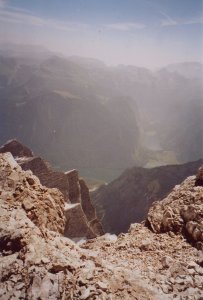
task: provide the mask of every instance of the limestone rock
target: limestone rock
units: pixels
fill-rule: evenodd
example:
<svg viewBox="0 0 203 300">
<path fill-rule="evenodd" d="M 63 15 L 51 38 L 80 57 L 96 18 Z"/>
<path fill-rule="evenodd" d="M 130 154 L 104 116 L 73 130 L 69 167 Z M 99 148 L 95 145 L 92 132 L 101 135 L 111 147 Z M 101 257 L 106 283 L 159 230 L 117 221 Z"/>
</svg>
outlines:
<svg viewBox="0 0 203 300">
<path fill-rule="evenodd" d="M 132 271 L 126 268 L 116 269 L 117 265 L 110 269 L 107 262 L 102 262 L 100 257 L 94 254 L 93 251 L 80 248 L 72 241 L 60 235 L 60 233 L 64 227 L 64 219 L 63 212 L 64 200 L 61 193 L 57 190 L 45 188 L 41 185 L 38 179 L 29 171 L 23 171 L 13 158 L 10 153 L 0 154 L 0 299 L 88 299 L 86 298 L 108 299 L 114 292 L 116 299 L 121 299 L 126 298 L 129 292 L 129 299 L 135 299 L 132 293 L 135 289 L 136 299 L 158 299 L 158 289 L 151 287 L 146 287 L 145 279 L 136 275 Z M 33 205 L 27 205 L 25 201 L 28 197 Z M 26 178 L 32 178 L 31 182 L 31 186 Z M 71 204 L 77 206 L 81 204 Z M 53 207 L 55 212 L 51 211 Z M 35 212 L 30 215 L 33 210 Z"/>
<path fill-rule="evenodd" d="M 179 184 L 189 176 L 193 175 L 203 163 L 203 159 L 186 163 L 179 165 L 169 165 L 152 168 L 147 168 L 135 167 L 126 170 L 116 179 L 110 183 L 99 187 L 99 188 L 91 192 L 91 197 L 98 216 L 102 223 L 103 229 L 107 232 L 118 234 L 122 232 L 127 232 L 132 223 L 141 222 L 147 218 L 147 214 L 153 202 L 162 200 L 170 193 L 174 186 Z"/>
<path fill-rule="evenodd" d="M 195 185 L 203 186 L 203 167 L 202 165 L 199 169 L 197 174 L 196 177 Z"/>
<path fill-rule="evenodd" d="M 65 173 L 67 180 L 68 178 L 69 186 L 69 196 L 71 200 L 71 203 L 80 203 L 81 201 L 80 186 L 79 182 L 79 178 L 78 171 L 74 169 L 66 172 Z"/>
<path fill-rule="evenodd" d="M 101 225 L 97 218 L 95 211 L 90 198 L 89 191 L 84 180 L 79 178 L 78 172 L 77 170 L 73 170 L 63 173 L 65 172 L 54 171 L 49 164 L 40 157 L 33 156 L 33 152 L 16 140 L 12 140 L 0 148 L 0 152 L 10 152 L 15 155 L 15 159 L 22 168 L 24 170 L 31 170 L 33 174 L 37 176 L 42 184 L 43 185 L 49 188 L 57 188 L 63 195 L 64 199 L 66 203 L 78 203 L 79 205 L 74 209 L 70 209 L 66 211 L 67 222 L 66 226 L 65 235 L 72 237 L 88 237 L 84 235 L 85 231 L 91 238 L 95 237 L 104 233 Z M 23 205 L 28 208 L 31 204 L 30 199 L 27 199 Z M 73 216 L 69 215 L 73 212 Z M 31 179 L 29 179 L 31 184 Z M 70 227 L 68 230 L 68 226 Z"/>
<path fill-rule="evenodd" d="M 31 170 L 35 176 L 36 175 L 39 178 L 41 183 L 46 186 L 50 188 L 56 188 L 60 190 L 63 195 L 66 202 L 70 202 L 69 197 L 69 185 L 67 177 L 65 176 L 63 172 L 60 172 L 52 170 L 51 166 L 40 157 L 26 157 L 22 158 L 16 158 L 17 161 L 21 166 L 23 170 Z"/>
<path fill-rule="evenodd" d="M 202 251 L 195 248 L 185 238 L 184 229 L 173 235 L 167 232 L 161 234 L 154 232 L 143 224 L 133 224 L 127 234 L 121 234 L 117 237 L 103 236 L 88 240 L 79 246 L 69 239 L 62 236 L 61 231 L 65 228 L 64 215 L 70 209 L 80 208 L 82 217 L 82 203 L 65 203 L 61 193 L 57 190 L 43 187 L 38 179 L 29 171 L 23 171 L 10 154 L 0 154 L 0 299 L 68 299 L 72 300 L 85 299 L 106 299 L 119 300 L 124 299 L 153 300 L 176 299 L 202 299 L 202 278 L 203 272 Z M 196 209 L 199 202 L 193 199 L 202 199 L 202 187 L 194 187 L 195 178 L 189 178 L 179 187 L 174 189 L 182 202 L 183 214 L 187 211 L 182 219 L 193 228 L 193 222 L 197 222 L 201 216 Z M 166 209 L 165 220 L 170 219 L 169 227 L 174 229 L 174 224 L 171 218 L 182 216 L 174 202 L 179 200 L 172 191 L 170 204 L 165 200 L 159 203 L 160 215 L 156 219 L 157 223 L 161 221 L 163 202 Z M 157 212 L 154 207 L 151 215 L 153 224 L 153 217 Z M 188 197 L 188 189 L 190 185 L 191 197 Z M 156 224 L 162 231 L 162 225 Z M 195 191 L 195 197 L 191 196 Z M 166 221 L 164 226 L 168 226 Z"/>
<path fill-rule="evenodd" d="M 91 202 L 90 197 L 89 190 L 84 180 L 83 179 L 79 179 L 80 190 L 81 198 L 81 202 L 82 208 L 85 213 L 86 216 L 89 221 L 94 220 L 96 217 L 96 213 L 94 208 Z"/>
<path fill-rule="evenodd" d="M 97 236 L 104 234 L 104 232 L 101 223 L 98 221 L 95 209 L 91 202 L 89 190 L 87 186 L 85 181 L 83 179 L 79 179 L 80 190 L 81 198 L 81 204 L 82 208 L 89 223 L 89 225 L 91 229 L 95 234 Z"/>
<path fill-rule="evenodd" d="M 192 241 L 197 244 L 198 242 L 198 247 L 202 248 L 201 243 L 203 243 L 203 186 L 196 185 L 196 183 L 200 178 L 202 167 L 198 173 L 197 177 L 193 176 L 188 177 L 181 185 L 175 187 L 171 193 L 163 200 L 154 203 L 150 209 L 147 218 L 149 224 L 153 231 L 158 233 L 163 232 L 167 232 L 171 231 L 177 233 L 181 233 Z"/>
<path fill-rule="evenodd" d="M 84 213 L 80 203 L 75 203 L 73 204 L 67 204 L 66 203 L 65 208 L 66 226 L 65 227 L 64 235 L 73 238 L 94 238 L 95 236 L 94 232 L 92 231 L 91 227 L 88 223 L 88 221 Z"/>
<path fill-rule="evenodd" d="M 46 187 L 41 186 L 39 179 L 33 175 L 31 171 L 24 172 L 19 165 L 17 165 L 14 159 L 10 153 L 5 153 L 4 155 L 0 154 L 1 178 L 0 193 L 1 199 L 5 201 L 9 201 L 10 205 L 15 208 L 18 208 L 19 205 L 25 210 L 29 219 L 39 228 L 43 231 L 45 227 L 51 230 L 56 232 L 63 233 L 65 224 L 64 211 L 64 200 L 62 194 L 56 189 L 49 189 Z"/>
<path fill-rule="evenodd" d="M 33 155 L 32 151 L 27 147 L 23 145 L 15 139 L 11 139 L 13 140 L 10 140 L 2 146 L 0 148 L 0 153 L 11 152 L 14 157 L 32 157 Z"/>
</svg>

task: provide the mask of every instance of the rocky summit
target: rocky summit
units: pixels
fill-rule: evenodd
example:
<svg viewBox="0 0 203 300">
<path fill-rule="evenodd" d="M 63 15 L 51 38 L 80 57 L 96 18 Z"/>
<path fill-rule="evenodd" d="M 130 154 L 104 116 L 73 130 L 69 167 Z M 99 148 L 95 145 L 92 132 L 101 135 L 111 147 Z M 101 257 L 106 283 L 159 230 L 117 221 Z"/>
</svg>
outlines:
<svg viewBox="0 0 203 300">
<path fill-rule="evenodd" d="M 0 153 L 10 152 L 14 156 L 17 163 L 21 166 L 23 170 L 31 170 L 39 179 L 43 185 L 49 188 L 57 188 L 61 192 L 65 202 L 65 228 L 64 235 L 73 238 L 93 238 L 99 235 L 103 234 L 103 229 L 97 218 L 95 210 L 91 202 L 89 191 L 84 180 L 80 178 L 77 170 L 71 170 L 65 173 L 53 170 L 49 163 L 48 163 L 40 157 L 34 155 L 31 150 L 16 140 L 10 140 L 0 148 Z"/>
<path fill-rule="evenodd" d="M 152 206 L 149 211 L 147 220 L 149 223 L 153 231 L 158 233 L 165 232 L 171 232 L 180 233 L 184 235 L 188 238 L 191 243 L 195 244 L 197 248 L 203 250 L 203 195 L 202 191 L 203 187 L 203 184 L 198 184 L 199 180 L 199 174 L 203 171 L 201 167 L 196 177 L 194 176 L 189 177 L 180 185 L 176 186 L 167 198 L 159 202 L 155 202 Z"/>
<path fill-rule="evenodd" d="M 203 187 L 201 183 L 201 169 L 197 176 L 191 176 L 173 190 L 163 201 L 157 202 L 151 207 L 145 223 L 131 225 L 129 232 L 118 236 L 108 234 L 76 244 L 71 240 L 63 235 L 66 226 L 65 219 L 65 204 L 74 206 L 78 203 L 65 203 L 63 195 L 58 189 L 42 186 L 38 178 L 30 171 L 24 171 L 10 153 L 1 153 L 0 159 L 0 299 L 104 299 L 108 300 L 125 299 L 148 299 L 152 300 L 173 299 L 203 299 L 203 237 L 202 233 L 203 217 Z"/>
<path fill-rule="evenodd" d="M 103 185 L 91 193 L 92 200 L 105 231 L 117 234 L 128 231 L 130 224 L 141 222 L 146 219 L 149 210 L 153 202 L 164 199 L 170 193 L 174 186 L 179 184 L 186 178 L 194 174 L 203 163 L 203 159 L 198 160 L 179 165 L 169 165 L 151 168 L 150 169 L 138 167 L 134 167 L 125 171 L 116 179 L 107 185 Z M 200 178 L 197 181 L 202 182 Z"/>
</svg>

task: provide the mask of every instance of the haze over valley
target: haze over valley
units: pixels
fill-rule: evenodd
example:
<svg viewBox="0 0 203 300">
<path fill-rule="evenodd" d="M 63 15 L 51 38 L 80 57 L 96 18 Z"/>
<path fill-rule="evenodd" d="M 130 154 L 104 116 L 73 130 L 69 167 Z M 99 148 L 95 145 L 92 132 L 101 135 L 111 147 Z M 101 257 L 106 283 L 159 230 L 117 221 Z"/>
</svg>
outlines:
<svg viewBox="0 0 203 300">
<path fill-rule="evenodd" d="M 33 0 L 0 0 L 0 299 L 10 299 L 131 300 L 198 300 L 203 299 L 203 66 L 203 0 Z"/>
<path fill-rule="evenodd" d="M 63 170 L 76 167 L 85 177 L 109 182 L 117 177 L 127 168 L 137 166 L 149 168 L 161 165 L 183 163 L 201 158 L 203 153 L 203 124 L 202 117 L 203 107 L 202 22 L 202 0 L 193 3 L 189 0 L 181 1 L 156 0 L 98 1 L 89 0 L 85 1 L 43 1 L 37 0 L 33 2 L 22 1 L 18 3 L 14 0 L 0 0 L 0 89 L 0 144 L 4 143 L 9 139 L 16 138 L 47 159 L 58 169 Z"/>
<path fill-rule="evenodd" d="M 0 142 L 3 143 L 7 140 L 15 137 L 52 162 L 58 169 L 75 168 L 80 170 L 83 175 L 106 181 L 112 180 L 128 167 L 137 166 L 150 167 L 167 164 L 181 163 L 198 159 L 203 156 L 202 95 L 202 63 L 183 63 L 166 66 L 156 71 L 140 67 L 119 65 L 114 67 L 106 66 L 102 61 L 74 56 L 66 57 L 41 48 L 37 49 L 27 46 L 4 45 L 0 49 L 0 87 L 1 91 L 0 106 Z"/>
</svg>

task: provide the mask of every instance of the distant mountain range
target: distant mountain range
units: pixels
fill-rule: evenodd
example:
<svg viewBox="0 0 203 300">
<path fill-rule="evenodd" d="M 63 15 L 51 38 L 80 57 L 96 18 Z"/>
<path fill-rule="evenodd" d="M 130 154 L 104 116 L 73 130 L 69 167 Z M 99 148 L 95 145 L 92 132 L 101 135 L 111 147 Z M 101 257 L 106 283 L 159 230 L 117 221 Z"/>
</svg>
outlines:
<svg viewBox="0 0 203 300">
<path fill-rule="evenodd" d="M 94 59 L 74 56 L 68 58 L 52 53 L 41 47 L 19 46 L 12 47 L 8 45 L 0 48 L 0 144 L 11 138 L 17 138 L 41 155 L 46 157 L 57 167 L 61 169 L 77 167 L 83 175 L 108 181 L 116 177 L 125 169 L 134 165 L 149 167 L 159 165 L 191 161 L 203 156 L 202 91 L 201 64 L 195 63 L 178 64 L 166 67 L 154 72 L 147 69 L 130 66 L 107 67 L 104 63 Z"/>
<path fill-rule="evenodd" d="M 173 64 L 167 66 L 166 69 L 171 72 L 177 73 L 185 77 L 190 78 L 198 79 L 202 79 L 203 75 L 203 67 L 202 63 L 194 62 L 187 62 L 183 63 Z"/>
<path fill-rule="evenodd" d="M 180 165 L 176 165 L 164 166 L 148 169 L 135 167 L 126 171 L 118 178 L 107 185 L 104 185 L 91 194 L 93 202 L 104 229 L 107 232 L 119 234 L 121 232 L 127 232 L 131 223 L 140 222 L 145 219 L 150 207 L 154 201 L 161 200 L 169 194 L 176 184 L 180 184 L 184 178 L 195 174 L 197 169 L 203 164 L 203 159 L 200 160 Z"/>
</svg>

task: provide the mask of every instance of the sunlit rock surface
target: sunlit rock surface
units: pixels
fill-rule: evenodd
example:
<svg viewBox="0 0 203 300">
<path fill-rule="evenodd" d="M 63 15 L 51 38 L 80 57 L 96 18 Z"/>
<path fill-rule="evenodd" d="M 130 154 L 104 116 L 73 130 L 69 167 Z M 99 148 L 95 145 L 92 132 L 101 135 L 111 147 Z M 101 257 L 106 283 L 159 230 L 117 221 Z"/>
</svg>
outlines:
<svg viewBox="0 0 203 300">
<path fill-rule="evenodd" d="M 198 168 L 203 164 L 203 159 L 198 160 L 180 165 L 168 165 L 149 169 L 137 167 L 134 167 L 125 171 L 116 179 L 107 185 L 104 185 L 91 193 L 92 200 L 105 232 L 109 232 L 118 234 L 122 232 L 127 232 L 131 223 L 140 222 L 146 219 L 148 211 L 154 201 L 161 200 L 167 196 L 174 187 L 175 185 L 179 184 L 187 177 L 196 173 Z M 195 184 L 199 183 L 203 186 L 203 180 L 198 179 Z M 203 178 L 200 174 L 198 178 Z"/>
<path fill-rule="evenodd" d="M 103 229 L 97 218 L 96 214 L 89 195 L 89 191 L 84 180 L 80 179 L 77 170 L 72 170 L 65 173 L 57 171 L 54 171 L 50 165 L 40 157 L 34 156 L 31 150 L 16 140 L 11 140 L 0 148 L 0 153 L 8 152 L 12 153 L 16 160 L 22 168 L 24 170 L 31 170 L 40 180 L 41 184 L 49 188 L 57 188 L 62 193 L 66 203 L 76 203 L 78 204 L 74 209 L 66 207 L 66 226 L 65 235 L 69 237 L 84 237 L 92 238 L 97 236 L 103 234 Z M 87 235 L 83 234 L 87 233 Z"/>
<path fill-rule="evenodd" d="M 203 187 L 195 185 L 196 176 L 188 178 L 167 197 L 164 201 L 154 205 L 148 215 L 148 227 L 143 224 L 135 224 L 131 225 L 129 232 L 118 236 L 108 234 L 84 242 L 79 246 L 69 239 L 62 236 L 61 232 L 65 229 L 64 210 L 68 207 L 73 208 L 79 204 L 65 204 L 62 194 L 57 190 L 43 187 L 35 176 L 29 171 L 23 171 L 10 154 L 0 154 L 0 299 L 121 299 L 152 299 L 156 300 L 169 299 L 201 299 L 203 287 L 202 277 L 203 273 L 203 254 L 199 247 L 182 229 L 178 230 L 173 226 L 166 232 L 159 233 L 159 230 L 152 230 L 152 221 L 156 222 L 158 228 L 163 219 L 156 216 L 162 215 L 162 204 L 166 204 L 167 211 L 176 207 L 177 201 L 184 201 L 184 213 L 188 210 L 191 205 L 198 205 L 197 213 L 201 208 Z M 198 218 L 196 213 L 189 213 L 189 222 L 196 222 L 200 225 L 202 214 Z M 177 219 L 178 212 L 173 212 L 172 219 Z M 188 218 L 186 213 L 183 218 Z"/>
<path fill-rule="evenodd" d="M 155 202 L 150 209 L 148 215 L 147 219 L 153 231 L 158 233 L 165 232 L 171 232 L 180 233 L 187 237 L 193 243 L 200 249 L 203 250 L 203 187 L 196 185 L 197 180 L 199 180 L 200 174 L 200 170 L 196 176 L 191 176 L 187 178 L 184 182 L 179 185 L 175 186 L 172 192 L 163 200 L 159 202 Z"/>
</svg>

